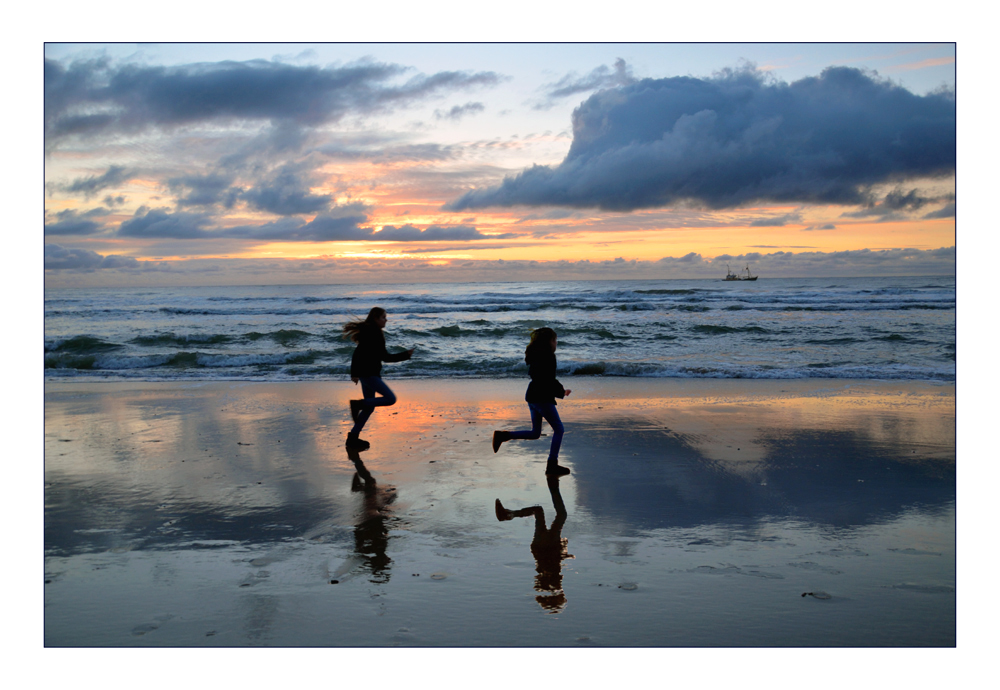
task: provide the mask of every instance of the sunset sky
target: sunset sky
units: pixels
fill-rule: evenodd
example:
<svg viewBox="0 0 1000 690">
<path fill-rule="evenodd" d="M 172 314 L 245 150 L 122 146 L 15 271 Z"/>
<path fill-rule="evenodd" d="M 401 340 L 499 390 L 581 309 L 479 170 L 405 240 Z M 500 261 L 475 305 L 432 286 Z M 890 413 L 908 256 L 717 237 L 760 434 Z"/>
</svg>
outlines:
<svg viewBox="0 0 1000 690">
<path fill-rule="evenodd" d="M 937 275 L 954 273 L 956 136 L 954 44 L 650 44 L 45 44 L 45 279 L 49 287 L 638 278 L 718 278 L 728 265 L 768 276 Z"/>
</svg>

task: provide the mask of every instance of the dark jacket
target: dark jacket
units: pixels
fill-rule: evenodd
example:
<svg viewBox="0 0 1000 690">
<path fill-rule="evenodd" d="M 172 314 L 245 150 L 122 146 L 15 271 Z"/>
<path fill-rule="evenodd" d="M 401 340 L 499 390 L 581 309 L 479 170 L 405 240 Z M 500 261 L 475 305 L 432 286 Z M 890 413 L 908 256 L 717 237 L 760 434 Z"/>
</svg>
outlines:
<svg viewBox="0 0 1000 690">
<path fill-rule="evenodd" d="M 552 351 L 544 347 L 540 348 L 530 349 L 526 352 L 525 360 L 528 365 L 531 379 L 524 399 L 529 403 L 556 404 L 555 398 L 565 398 L 565 391 L 561 383 L 555 378 L 556 370 L 556 357 Z"/>
<path fill-rule="evenodd" d="M 410 353 L 406 351 L 390 355 L 386 350 L 385 339 L 381 328 L 376 325 L 369 325 L 365 324 L 358 334 L 357 346 L 352 357 L 351 370 L 351 378 L 357 378 L 379 376 L 382 368 L 382 362 L 396 362 L 410 359 Z"/>
</svg>

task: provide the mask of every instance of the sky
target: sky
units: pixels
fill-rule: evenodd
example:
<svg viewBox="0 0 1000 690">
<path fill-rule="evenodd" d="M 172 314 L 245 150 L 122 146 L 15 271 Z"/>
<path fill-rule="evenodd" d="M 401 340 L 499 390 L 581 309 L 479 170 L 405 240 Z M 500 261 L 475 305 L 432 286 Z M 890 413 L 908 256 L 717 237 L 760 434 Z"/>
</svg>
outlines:
<svg viewBox="0 0 1000 690">
<path fill-rule="evenodd" d="M 163 285 L 718 277 L 730 266 L 769 276 L 941 274 L 954 272 L 956 143 L 955 44 L 755 44 L 601 43 L 579 44 L 197 44 L 46 44 L 44 50 L 45 262 L 47 286 Z"/>
<path fill-rule="evenodd" d="M 44 44 L 45 267 L 47 287 L 721 277 L 730 265 L 767 276 L 945 274 L 954 273 L 956 136 L 955 43 L 847 43 L 315 44 L 78 44 Z"/>
</svg>

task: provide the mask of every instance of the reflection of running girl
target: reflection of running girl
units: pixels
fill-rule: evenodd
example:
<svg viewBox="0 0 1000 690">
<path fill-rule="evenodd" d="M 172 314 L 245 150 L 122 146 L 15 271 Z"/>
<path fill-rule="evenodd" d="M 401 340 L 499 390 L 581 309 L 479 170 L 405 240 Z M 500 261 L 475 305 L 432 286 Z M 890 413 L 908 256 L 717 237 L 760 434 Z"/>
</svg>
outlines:
<svg viewBox="0 0 1000 690">
<path fill-rule="evenodd" d="M 504 507 L 498 498 L 495 502 L 496 517 L 500 521 L 507 521 L 517 517 L 533 516 L 535 520 L 534 536 L 530 548 L 536 562 L 535 590 L 539 592 L 535 599 L 548 613 L 558 613 L 565 607 L 566 599 L 562 584 L 561 564 L 562 560 L 575 558 L 567 552 L 568 539 L 562 537 L 561 532 L 568 515 L 559 490 L 559 477 L 549 476 L 547 482 L 557 515 L 549 528 L 545 527 L 544 509 L 539 505 L 518 510 L 510 510 Z"/>
<path fill-rule="evenodd" d="M 563 398 L 571 393 L 570 389 L 565 389 L 555 377 L 556 363 L 557 335 L 553 329 L 545 327 L 532 332 L 530 341 L 525 352 L 525 360 L 528 365 L 531 379 L 524 399 L 528 402 L 533 429 L 513 431 L 499 430 L 494 432 L 492 443 L 494 452 L 498 451 L 502 443 L 514 439 L 538 439 L 541 434 L 541 425 L 543 417 L 548 422 L 554 431 L 545 473 L 553 477 L 571 473 L 568 468 L 558 465 L 558 455 L 564 431 L 563 425 L 557 412 L 555 398 Z"/>
<path fill-rule="evenodd" d="M 351 380 L 356 384 L 360 382 L 364 399 L 350 401 L 351 413 L 355 424 L 347 436 L 346 447 L 363 450 L 371 445 L 358 436 L 376 406 L 390 406 L 396 403 L 396 396 L 380 377 L 383 362 L 396 362 L 410 359 L 414 350 L 410 349 L 400 353 L 390 354 L 386 351 L 385 340 L 382 331 L 387 323 L 387 313 L 383 308 L 373 307 L 365 320 L 349 322 L 343 326 L 343 334 L 357 344 L 352 360 L 351 369 Z"/>
</svg>

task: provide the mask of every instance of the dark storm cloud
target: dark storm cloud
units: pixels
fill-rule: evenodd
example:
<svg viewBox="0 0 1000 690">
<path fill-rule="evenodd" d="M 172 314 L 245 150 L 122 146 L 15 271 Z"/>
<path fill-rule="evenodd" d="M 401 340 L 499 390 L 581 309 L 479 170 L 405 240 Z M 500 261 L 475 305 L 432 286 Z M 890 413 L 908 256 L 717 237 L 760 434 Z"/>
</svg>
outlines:
<svg viewBox="0 0 1000 690">
<path fill-rule="evenodd" d="M 631 70 L 623 59 L 619 58 L 615 61 L 613 69 L 604 64 L 594 69 L 586 76 L 580 77 L 573 73 L 567 75 L 555 83 L 546 86 L 546 101 L 535 105 L 535 109 L 544 109 L 552 107 L 557 100 L 582 93 L 591 92 L 596 90 L 629 85 L 636 81 L 632 74 Z"/>
<path fill-rule="evenodd" d="M 133 218 L 122 222 L 118 231 L 118 236 L 140 238 L 159 238 L 182 239 L 207 238 L 213 235 L 202 228 L 211 224 L 211 219 L 207 215 L 183 212 L 171 213 L 164 209 L 154 209 L 150 210 L 145 207 L 140 207 L 136 212 Z"/>
<path fill-rule="evenodd" d="M 536 165 L 504 180 L 499 186 L 470 191 L 445 207 L 454 210 L 518 205 L 580 207 L 619 211 L 692 204 L 713 209 L 732 208 L 755 202 L 866 204 L 871 185 L 896 180 L 954 174 L 956 153 L 955 100 L 949 93 L 920 96 L 858 69 L 831 66 L 819 75 L 788 84 L 769 80 L 750 69 L 728 70 L 708 79 L 684 77 L 647 79 L 619 88 L 597 92 L 573 112 L 574 141 L 564 161 L 556 167 Z"/>
<path fill-rule="evenodd" d="M 60 190 L 73 194 L 83 194 L 85 198 L 89 198 L 105 189 L 118 186 L 128 180 L 133 173 L 122 166 L 112 165 L 103 175 L 80 178 L 67 185 L 61 186 Z"/>
<path fill-rule="evenodd" d="M 470 102 L 460 106 L 454 106 L 448 111 L 435 110 L 435 119 L 441 119 L 458 120 L 467 115 L 474 114 L 485 110 L 484 104 L 477 102 Z"/>
<path fill-rule="evenodd" d="M 49 270 L 77 270 L 88 271 L 102 269 L 138 269 L 143 267 L 142 263 L 131 257 L 116 255 L 104 256 L 90 250 L 75 248 L 67 248 L 53 244 L 46 244 L 44 248 L 44 269 Z"/>
<path fill-rule="evenodd" d="M 393 82 L 409 70 L 399 65 L 363 61 L 335 67 L 298 66 L 262 60 L 192 64 L 170 67 L 112 63 L 106 59 L 67 63 L 45 60 L 45 89 L 46 141 L 51 145 L 67 135 L 91 135 L 141 131 L 151 127 L 168 127 L 210 121 L 267 121 L 294 133 L 298 127 L 315 126 L 336 121 L 349 114 L 368 114 L 402 105 L 445 91 L 498 84 L 503 77 L 493 72 L 474 73 L 455 71 L 415 76 L 399 84 Z"/>
</svg>

